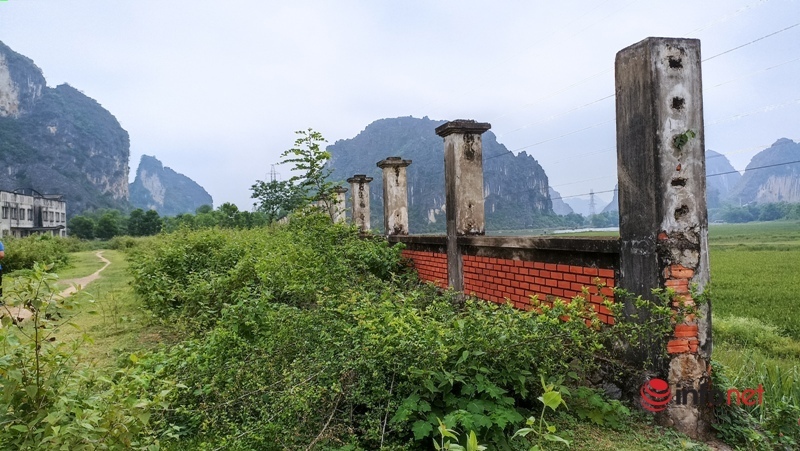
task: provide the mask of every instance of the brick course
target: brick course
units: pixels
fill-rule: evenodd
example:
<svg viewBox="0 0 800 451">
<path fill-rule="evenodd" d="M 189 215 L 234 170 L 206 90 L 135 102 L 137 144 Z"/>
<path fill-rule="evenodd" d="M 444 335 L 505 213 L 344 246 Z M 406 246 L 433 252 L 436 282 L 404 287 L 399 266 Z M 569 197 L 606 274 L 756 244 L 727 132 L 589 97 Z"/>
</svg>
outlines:
<svg viewBox="0 0 800 451">
<path fill-rule="evenodd" d="M 412 250 L 404 249 L 401 254 L 403 257 L 413 261 L 414 267 L 417 271 L 421 280 L 433 283 L 442 288 L 446 288 L 448 284 L 447 281 L 447 255 L 443 253 Z"/>
<path fill-rule="evenodd" d="M 464 291 L 481 299 L 499 303 L 511 302 L 516 308 L 528 310 L 532 307 L 531 296 L 538 295 L 539 300 L 545 302 L 551 301 L 554 296 L 564 299 L 569 299 L 582 294 L 583 287 L 587 287 L 589 294 L 589 300 L 597 312 L 600 320 L 608 324 L 613 324 L 614 320 L 607 308 L 602 305 L 604 299 L 598 292 L 595 281 L 608 285 L 600 291 L 613 301 L 613 293 L 610 287 L 615 286 L 614 271 L 609 269 L 602 269 L 570 265 L 566 265 L 465 255 L 463 259 L 464 275 Z M 495 268 L 488 276 L 484 268 Z"/>
</svg>

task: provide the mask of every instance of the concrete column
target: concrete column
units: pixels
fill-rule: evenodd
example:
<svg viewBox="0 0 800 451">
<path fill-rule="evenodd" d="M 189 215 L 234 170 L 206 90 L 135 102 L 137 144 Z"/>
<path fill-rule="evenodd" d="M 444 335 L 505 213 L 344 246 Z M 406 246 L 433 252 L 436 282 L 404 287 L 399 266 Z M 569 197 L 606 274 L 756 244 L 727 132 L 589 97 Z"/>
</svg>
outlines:
<svg viewBox="0 0 800 451">
<path fill-rule="evenodd" d="M 408 223 L 408 204 L 406 168 L 412 163 L 412 160 L 404 160 L 399 157 L 389 157 L 377 163 L 377 166 L 383 170 L 383 192 L 384 214 L 384 233 L 387 235 L 407 235 L 409 230 Z"/>
<path fill-rule="evenodd" d="M 346 180 L 351 184 L 352 212 L 353 221 L 362 233 L 370 231 L 370 208 L 369 183 L 374 179 L 363 174 L 358 174 Z"/>
<path fill-rule="evenodd" d="M 339 186 L 332 188 L 335 195 L 333 204 L 331 206 L 331 217 L 334 223 L 342 223 L 346 221 L 346 203 L 345 194 L 349 189 Z"/>
<path fill-rule="evenodd" d="M 619 52 L 616 58 L 616 110 L 620 229 L 621 246 L 619 287 L 652 300 L 651 288 L 674 288 L 673 307 L 694 304 L 688 288 L 693 285 L 702 293 L 709 280 L 708 243 L 700 41 L 695 39 L 648 38 Z M 700 305 L 698 317 L 688 316 L 684 322 L 676 325 L 673 335 L 668 337 L 653 337 L 642 344 L 632 344 L 632 356 L 640 362 L 653 364 L 654 375 L 668 381 L 673 394 L 682 389 L 700 390 L 709 379 L 708 369 L 711 353 L 711 303 Z M 703 404 L 680 405 L 673 401 L 659 416 L 661 422 L 674 427 L 692 437 L 699 437 L 708 433 L 711 411 Z M 625 315 L 637 314 L 635 305 L 625 305 Z M 670 357 L 663 358 L 665 347 Z"/>
<path fill-rule="evenodd" d="M 436 134 L 444 138 L 446 213 L 446 220 L 448 243 L 448 285 L 458 291 L 463 291 L 463 263 L 456 239 L 461 235 L 485 235 L 484 191 L 482 160 L 482 134 L 491 128 L 490 124 L 477 122 L 473 120 L 456 120 L 444 124 L 436 128 Z"/>
</svg>

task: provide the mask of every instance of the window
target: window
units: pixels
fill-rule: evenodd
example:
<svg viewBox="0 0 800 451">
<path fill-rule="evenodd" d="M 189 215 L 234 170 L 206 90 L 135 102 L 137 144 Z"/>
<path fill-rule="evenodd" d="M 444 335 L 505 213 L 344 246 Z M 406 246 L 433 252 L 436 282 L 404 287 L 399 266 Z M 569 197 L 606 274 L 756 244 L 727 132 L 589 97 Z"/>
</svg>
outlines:
<svg viewBox="0 0 800 451">
<path fill-rule="evenodd" d="M 7 219 L 8 217 L 8 207 L 2 207 L 2 219 Z"/>
<path fill-rule="evenodd" d="M 65 213 L 61 213 L 61 220 L 62 222 L 66 222 L 66 215 Z"/>
<path fill-rule="evenodd" d="M 54 214 L 55 213 L 51 212 L 49 214 L 49 221 L 52 222 L 54 221 Z"/>
<path fill-rule="evenodd" d="M 33 220 L 32 209 L 29 208 L 28 211 L 27 218 L 28 216 L 29 220 Z"/>
<path fill-rule="evenodd" d="M 16 218 L 17 220 L 17 208 L 11 208 L 11 219 L 15 220 Z"/>
<path fill-rule="evenodd" d="M 20 216 L 20 220 L 25 220 L 25 209 L 23 208 L 21 208 L 19 212 Z"/>
</svg>

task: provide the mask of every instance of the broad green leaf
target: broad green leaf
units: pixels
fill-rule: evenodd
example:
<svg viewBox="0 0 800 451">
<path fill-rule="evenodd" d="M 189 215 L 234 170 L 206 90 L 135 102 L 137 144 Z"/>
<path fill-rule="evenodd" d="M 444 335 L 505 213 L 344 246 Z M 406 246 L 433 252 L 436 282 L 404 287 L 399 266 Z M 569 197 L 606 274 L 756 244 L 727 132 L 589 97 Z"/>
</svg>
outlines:
<svg viewBox="0 0 800 451">
<path fill-rule="evenodd" d="M 433 426 L 429 423 L 422 420 L 417 420 L 412 426 L 412 431 L 414 434 L 416 440 L 420 440 L 425 437 L 429 435 L 433 430 Z"/>
<path fill-rule="evenodd" d="M 561 393 L 555 391 L 551 391 L 543 394 L 543 396 L 539 398 L 544 404 L 545 406 L 549 407 L 553 410 L 556 410 L 559 405 L 563 403 L 563 399 L 562 398 Z"/>
<path fill-rule="evenodd" d="M 544 434 L 543 436 L 546 440 L 550 441 L 563 443 L 567 445 L 568 447 L 570 444 L 570 442 L 558 436 L 551 434 Z"/>
</svg>

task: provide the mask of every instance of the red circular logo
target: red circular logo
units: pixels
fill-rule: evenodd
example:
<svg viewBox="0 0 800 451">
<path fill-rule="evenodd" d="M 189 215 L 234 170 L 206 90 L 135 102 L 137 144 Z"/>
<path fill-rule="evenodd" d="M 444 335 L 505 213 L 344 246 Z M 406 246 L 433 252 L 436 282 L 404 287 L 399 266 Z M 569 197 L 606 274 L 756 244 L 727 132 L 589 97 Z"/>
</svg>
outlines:
<svg viewBox="0 0 800 451">
<path fill-rule="evenodd" d="M 653 412 L 659 412 L 665 410 L 672 398 L 672 394 L 668 382 L 658 378 L 654 378 L 647 381 L 643 384 L 640 391 L 641 397 L 641 404 L 644 409 Z"/>
</svg>

